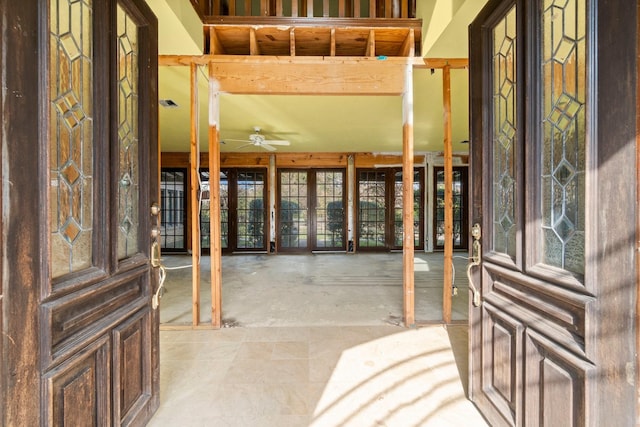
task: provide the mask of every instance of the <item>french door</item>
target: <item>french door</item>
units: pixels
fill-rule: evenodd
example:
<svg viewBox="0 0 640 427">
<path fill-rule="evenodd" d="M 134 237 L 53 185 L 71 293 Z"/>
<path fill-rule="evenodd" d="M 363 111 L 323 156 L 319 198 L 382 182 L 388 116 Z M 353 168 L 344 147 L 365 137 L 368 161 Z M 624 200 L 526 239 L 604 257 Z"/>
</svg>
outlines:
<svg viewBox="0 0 640 427">
<path fill-rule="evenodd" d="M 315 251 L 346 251 L 346 217 L 345 213 L 346 199 L 345 169 L 331 169 L 319 170 L 278 170 L 278 202 L 277 245 L 278 251 L 286 252 Z"/>
<path fill-rule="evenodd" d="M 493 426 L 635 426 L 635 375 L 624 374 L 635 364 L 635 306 L 636 297 L 635 246 L 635 148 L 637 7 L 623 0 L 603 2 L 592 0 L 490 0 L 471 26 L 470 58 L 472 131 L 471 147 L 473 244 L 470 270 L 472 302 L 470 306 L 470 396 Z"/>
<path fill-rule="evenodd" d="M 151 301 L 158 286 L 159 238 L 159 204 L 157 80 L 157 21 L 143 0 L 74 1 L 70 0 L 26 1 L 1 3 L 2 22 L 15 22 L 17 31 L 3 29 L 1 86 L 20 96 L 2 97 L 3 248 L 2 255 L 2 340 L 0 358 L 2 372 L 0 425 L 144 425 L 159 405 L 158 314 Z M 11 182 L 10 192 L 3 181 Z"/>
<path fill-rule="evenodd" d="M 187 178 L 187 169 L 181 168 L 163 168 L 161 172 L 160 185 L 161 197 L 161 247 L 164 252 L 187 252 L 186 242 L 187 220 L 187 197 L 188 193 Z"/>
<path fill-rule="evenodd" d="M 402 169 L 390 168 L 377 168 L 375 169 L 357 169 L 357 245 L 358 250 L 372 251 L 389 250 L 401 250 L 403 246 L 402 196 Z M 413 230 L 415 249 L 424 249 L 424 168 L 414 170 L 413 192 L 414 200 L 414 225 Z"/>
<path fill-rule="evenodd" d="M 267 173 L 266 169 L 234 169 L 221 171 L 221 205 L 223 251 L 227 252 L 242 251 L 267 251 L 267 236 L 266 232 L 267 216 Z"/>
<path fill-rule="evenodd" d="M 468 167 L 453 167 L 452 193 L 453 205 L 453 248 L 457 250 L 467 249 L 468 245 L 468 210 L 467 206 L 468 194 Z M 444 167 L 434 167 L 434 225 L 433 229 L 434 237 L 434 249 L 439 250 L 444 250 L 444 224 L 445 206 L 444 195 L 445 191 L 444 180 Z"/>
</svg>

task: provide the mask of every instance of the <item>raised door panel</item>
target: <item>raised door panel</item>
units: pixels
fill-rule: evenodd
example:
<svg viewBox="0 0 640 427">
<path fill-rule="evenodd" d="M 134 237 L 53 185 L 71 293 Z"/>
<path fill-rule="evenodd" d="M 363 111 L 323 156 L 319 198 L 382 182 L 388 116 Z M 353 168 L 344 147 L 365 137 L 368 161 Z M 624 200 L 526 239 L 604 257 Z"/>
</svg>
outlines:
<svg viewBox="0 0 640 427">
<path fill-rule="evenodd" d="M 505 314 L 489 304 L 484 304 L 483 310 L 485 321 L 483 325 L 483 334 L 485 338 L 483 345 L 482 389 L 495 409 L 509 425 L 519 425 L 520 411 L 519 409 L 522 401 L 521 377 L 522 367 L 520 355 L 522 348 L 524 326 L 517 320 Z"/>
<path fill-rule="evenodd" d="M 528 330 L 525 339 L 525 365 L 524 378 L 526 390 L 525 413 L 525 426 L 559 426 L 576 427 L 586 425 L 588 406 L 587 406 L 590 376 L 593 370 L 593 365 L 567 351 L 539 333 Z"/>
<path fill-rule="evenodd" d="M 124 426 L 133 424 L 140 411 L 150 399 L 152 391 L 152 374 L 149 354 L 151 346 L 150 324 L 151 320 L 148 312 L 141 311 L 113 329 L 113 353 L 114 391 L 113 396 L 114 408 L 114 419 Z"/>
<path fill-rule="evenodd" d="M 44 399 L 46 419 L 46 425 L 55 426 L 66 426 L 70 425 L 85 426 L 111 426 L 110 407 L 110 342 L 108 337 L 104 336 L 61 365 L 46 374 L 44 378 Z"/>
<path fill-rule="evenodd" d="M 47 332 L 43 337 L 44 346 L 43 351 L 43 359 L 47 365 L 57 363 L 59 358 L 64 358 L 84 344 L 85 340 L 104 333 L 109 329 L 126 318 L 132 311 L 146 305 L 149 293 L 149 284 L 148 271 L 146 267 L 139 267 L 129 275 L 123 276 L 116 276 L 109 280 L 101 282 L 77 292 L 53 301 L 43 306 L 44 322 L 44 327 Z"/>
</svg>

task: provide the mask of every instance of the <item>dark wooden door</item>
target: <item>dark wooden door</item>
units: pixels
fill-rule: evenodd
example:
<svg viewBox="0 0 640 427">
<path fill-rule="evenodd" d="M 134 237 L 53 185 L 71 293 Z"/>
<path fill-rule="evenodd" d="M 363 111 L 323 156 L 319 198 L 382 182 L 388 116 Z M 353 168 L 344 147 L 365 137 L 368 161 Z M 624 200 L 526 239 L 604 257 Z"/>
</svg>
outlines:
<svg viewBox="0 0 640 427">
<path fill-rule="evenodd" d="M 635 251 L 635 158 L 636 8 L 621 0 L 604 2 L 569 0 L 561 1 L 541 0 L 533 1 L 491 0 L 471 25 L 470 62 L 472 126 L 471 166 L 472 184 L 471 222 L 481 227 L 481 236 L 472 253 L 471 280 L 481 294 L 470 308 L 471 359 L 470 396 L 493 426 L 630 426 L 635 424 L 634 396 L 635 382 Z"/>
<path fill-rule="evenodd" d="M 159 405 L 158 334 L 158 311 L 152 308 L 152 297 L 158 285 L 158 272 L 151 265 L 152 244 L 158 246 L 159 215 L 151 207 L 159 204 L 157 117 L 157 20 L 143 0 L 78 1 L 66 0 L 39 1 L 27 0 L 20 2 L 2 2 L 3 23 L 13 22 L 8 50 L 3 52 L 3 85 L 21 96 L 3 99 L 2 119 L 9 138 L 4 140 L 3 176 L 12 181 L 10 193 L 3 192 L 3 240 L 14 249 L 3 252 L 4 278 L 3 310 L 8 321 L 2 324 L 3 425 L 81 425 L 85 426 L 144 425 Z"/>
</svg>

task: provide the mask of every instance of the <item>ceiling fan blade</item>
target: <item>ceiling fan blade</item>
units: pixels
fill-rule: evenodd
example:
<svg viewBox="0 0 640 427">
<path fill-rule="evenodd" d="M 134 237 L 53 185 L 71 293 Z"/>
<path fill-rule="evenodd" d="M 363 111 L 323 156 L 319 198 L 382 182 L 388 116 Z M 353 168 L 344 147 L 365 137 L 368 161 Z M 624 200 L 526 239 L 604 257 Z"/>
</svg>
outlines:
<svg viewBox="0 0 640 427">
<path fill-rule="evenodd" d="M 264 140 L 263 142 L 264 144 L 277 145 L 286 146 L 290 145 L 290 142 L 286 140 Z"/>
<path fill-rule="evenodd" d="M 244 144 L 235 148 L 236 150 L 249 146 L 254 146 L 255 144 L 251 142 Z"/>
<path fill-rule="evenodd" d="M 223 140 L 226 142 L 238 142 L 249 143 L 253 144 L 253 142 L 249 140 L 232 139 L 226 138 Z"/>
<path fill-rule="evenodd" d="M 276 151 L 276 148 L 271 146 L 271 145 L 265 143 L 261 143 L 259 146 L 269 151 Z"/>
</svg>

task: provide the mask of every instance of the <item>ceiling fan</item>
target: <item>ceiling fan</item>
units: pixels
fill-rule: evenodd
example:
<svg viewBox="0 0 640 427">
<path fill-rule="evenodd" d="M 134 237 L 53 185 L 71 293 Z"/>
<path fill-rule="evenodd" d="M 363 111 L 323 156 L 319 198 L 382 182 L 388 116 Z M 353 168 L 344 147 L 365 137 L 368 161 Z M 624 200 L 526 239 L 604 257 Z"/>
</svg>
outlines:
<svg viewBox="0 0 640 427">
<path fill-rule="evenodd" d="M 239 149 L 252 145 L 254 146 L 263 148 L 269 151 L 275 151 L 276 149 L 273 145 L 286 146 L 290 145 L 290 142 L 285 140 L 267 140 L 261 132 L 261 128 L 256 126 L 253 133 L 249 135 L 248 140 L 226 139 L 225 138 L 225 142 L 229 141 L 244 142 L 245 144 L 236 148 Z"/>
</svg>

